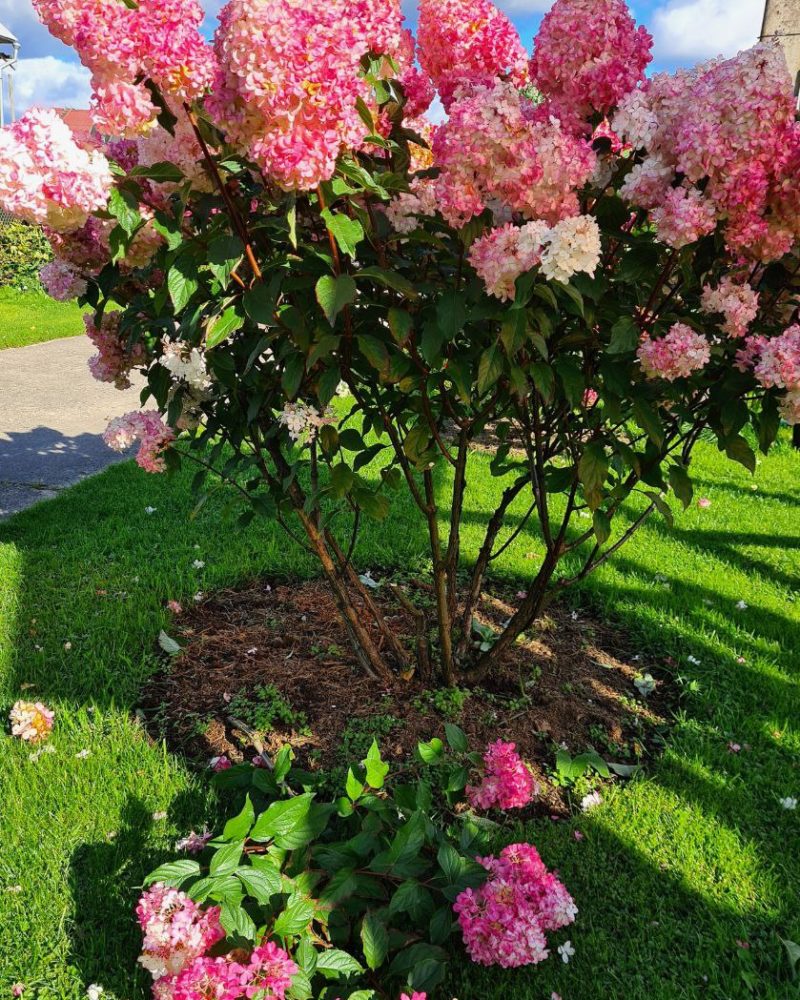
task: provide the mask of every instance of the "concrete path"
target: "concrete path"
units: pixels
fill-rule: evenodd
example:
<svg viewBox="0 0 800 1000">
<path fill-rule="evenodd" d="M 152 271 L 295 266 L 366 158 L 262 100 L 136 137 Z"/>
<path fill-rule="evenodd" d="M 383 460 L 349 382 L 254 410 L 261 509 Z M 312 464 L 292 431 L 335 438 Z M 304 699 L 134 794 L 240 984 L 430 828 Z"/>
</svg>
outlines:
<svg viewBox="0 0 800 1000">
<path fill-rule="evenodd" d="M 95 350 L 84 335 L 24 347 L 0 351 L 0 519 L 47 497 L 122 458 L 104 444 L 101 436 L 109 419 L 139 407 L 139 386 L 123 392 L 92 378 L 86 363 Z"/>
</svg>

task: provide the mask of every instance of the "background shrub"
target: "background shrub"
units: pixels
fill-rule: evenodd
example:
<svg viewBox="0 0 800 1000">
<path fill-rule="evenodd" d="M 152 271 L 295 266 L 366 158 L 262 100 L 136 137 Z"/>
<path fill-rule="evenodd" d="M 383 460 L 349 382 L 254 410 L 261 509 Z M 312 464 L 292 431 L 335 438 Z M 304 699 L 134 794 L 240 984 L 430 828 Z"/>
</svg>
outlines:
<svg viewBox="0 0 800 1000">
<path fill-rule="evenodd" d="M 41 267 L 53 258 L 49 243 L 40 227 L 17 221 L 11 221 L 0 225 L 0 286 L 7 286 L 22 290 L 41 290 L 38 274 Z"/>
</svg>

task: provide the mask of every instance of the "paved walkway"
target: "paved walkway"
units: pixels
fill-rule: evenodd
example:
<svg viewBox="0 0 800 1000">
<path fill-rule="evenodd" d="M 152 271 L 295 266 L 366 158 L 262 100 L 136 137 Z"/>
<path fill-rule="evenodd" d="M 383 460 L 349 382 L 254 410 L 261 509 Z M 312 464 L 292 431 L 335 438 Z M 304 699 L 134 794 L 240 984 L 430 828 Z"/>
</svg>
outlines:
<svg viewBox="0 0 800 1000">
<path fill-rule="evenodd" d="M 122 458 L 103 443 L 101 435 L 110 419 L 139 406 L 139 387 L 123 392 L 93 379 L 87 367 L 87 360 L 95 351 L 84 335 L 24 347 L 0 351 L 0 519 L 47 497 Z"/>
</svg>

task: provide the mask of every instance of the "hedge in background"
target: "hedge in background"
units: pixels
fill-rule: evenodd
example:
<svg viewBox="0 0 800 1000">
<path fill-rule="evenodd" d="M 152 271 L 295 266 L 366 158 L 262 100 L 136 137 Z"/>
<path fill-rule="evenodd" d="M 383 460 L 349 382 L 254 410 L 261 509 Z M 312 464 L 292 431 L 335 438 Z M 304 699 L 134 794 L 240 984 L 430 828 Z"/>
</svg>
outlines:
<svg viewBox="0 0 800 1000">
<path fill-rule="evenodd" d="M 9 286 L 21 290 L 39 290 L 41 286 L 38 278 L 40 268 L 52 259 L 50 244 L 39 227 L 16 221 L 12 221 L 5 224 L 0 224 L 0 286 Z"/>
</svg>

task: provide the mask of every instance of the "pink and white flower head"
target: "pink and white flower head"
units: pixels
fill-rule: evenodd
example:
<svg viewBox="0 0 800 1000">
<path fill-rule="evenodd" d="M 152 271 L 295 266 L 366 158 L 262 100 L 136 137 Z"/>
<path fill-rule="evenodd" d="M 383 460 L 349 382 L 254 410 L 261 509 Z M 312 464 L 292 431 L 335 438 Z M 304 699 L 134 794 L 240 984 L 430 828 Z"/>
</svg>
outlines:
<svg viewBox="0 0 800 1000">
<path fill-rule="evenodd" d="M 247 969 L 227 956 L 213 958 L 202 956 L 196 958 L 178 973 L 171 982 L 163 985 L 157 981 L 154 990 L 157 1000 L 224 1000 L 239 1000 L 244 994 L 245 984 L 248 979 Z"/>
<path fill-rule="evenodd" d="M 510 82 L 497 80 L 476 86 L 452 104 L 448 120 L 437 130 L 433 143 L 434 162 L 441 169 L 436 188 L 440 212 L 451 225 L 459 227 L 495 203 L 528 219 L 541 219 L 552 225 L 579 212 L 578 192 L 593 175 L 597 159 L 589 143 L 562 126 L 561 121 L 546 104 L 536 106 Z"/>
<path fill-rule="evenodd" d="M 541 221 L 535 221 L 519 227 L 512 223 L 491 230 L 471 245 L 469 259 L 477 274 L 483 281 L 489 294 L 503 300 L 513 300 L 515 296 L 515 283 L 517 278 L 540 263 L 544 242 L 550 231 L 546 223 Z"/>
<path fill-rule="evenodd" d="M 57 258 L 43 266 L 39 273 L 39 278 L 42 285 L 47 294 L 56 301 L 65 301 L 77 298 L 84 294 L 87 289 L 87 282 L 77 269 L 71 263 Z"/>
<path fill-rule="evenodd" d="M 536 782 L 530 770 L 516 752 L 516 745 L 499 740 L 489 745 L 484 756 L 484 771 L 481 782 L 478 786 L 467 786 L 466 793 L 468 799 L 473 808 L 484 809 L 497 808 L 501 809 L 522 808 L 530 803 L 539 790 Z"/>
<path fill-rule="evenodd" d="M 616 108 L 620 101 L 644 80 L 644 72 L 651 59 L 652 38 L 643 26 L 636 27 L 624 0 L 558 0 L 544 17 L 536 38 L 530 68 L 532 80 L 539 90 L 555 103 L 583 117 L 595 112 L 605 114 Z"/>
<path fill-rule="evenodd" d="M 263 1000 L 263 998 L 275 998 L 275 1000 L 284 1000 L 285 994 L 291 987 L 293 978 L 299 970 L 286 951 L 272 942 L 264 942 L 252 952 L 248 969 L 248 980 L 245 990 L 245 995 L 254 1000 Z"/>
<path fill-rule="evenodd" d="M 489 879 L 477 889 L 466 889 L 457 898 L 453 908 L 457 915 L 468 954 L 474 962 L 485 965 L 499 965 L 507 968 L 539 963 L 548 957 L 546 932 L 557 930 L 573 922 L 578 910 L 566 889 L 556 876 L 547 870 L 535 848 L 528 844 L 514 844 L 503 849 L 500 856 L 477 859 L 489 873 Z"/>
<path fill-rule="evenodd" d="M 227 755 L 218 755 L 220 756 L 215 756 L 210 759 L 209 764 L 210 769 L 216 773 L 229 769 L 233 766 Z"/>
<path fill-rule="evenodd" d="M 0 204 L 9 212 L 30 223 L 43 224 L 58 232 L 70 232 L 82 226 L 92 212 L 105 208 L 112 183 L 112 176 L 107 159 L 98 150 L 87 150 L 77 143 L 71 130 L 54 110 L 31 109 L 17 121 L 0 132 Z"/>
<path fill-rule="evenodd" d="M 793 391 L 800 389 L 800 325 L 793 325 L 785 330 L 780 336 L 764 340 L 760 346 L 760 357 L 754 368 L 755 375 L 759 382 L 767 388 L 778 387 Z"/>
<path fill-rule="evenodd" d="M 102 315 L 99 325 L 95 322 L 93 314 L 88 313 L 83 316 L 88 338 L 98 350 L 98 354 L 89 359 L 88 365 L 93 377 L 99 381 L 112 383 L 119 389 L 127 389 L 132 385 L 129 376 L 133 368 L 145 364 L 146 352 L 142 344 L 129 345 L 127 336 L 120 333 L 121 312 L 111 311 Z"/>
<path fill-rule="evenodd" d="M 490 84 L 495 79 L 508 79 L 517 87 L 524 87 L 528 80 L 527 54 L 516 29 L 509 19 L 488 0 L 420 0 L 417 42 L 420 64 L 434 82 L 444 106 L 448 110 L 458 92 L 467 93 L 473 83 Z"/>
<path fill-rule="evenodd" d="M 115 451 L 125 451 L 136 441 L 140 441 L 140 447 L 136 457 L 137 464 L 146 471 L 152 473 L 163 472 L 165 468 L 162 453 L 174 439 L 174 432 L 164 424 L 158 411 L 133 411 L 110 422 L 103 436 L 105 443 Z"/>
<path fill-rule="evenodd" d="M 701 301 L 703 311 L 710 314 L 718 313 L 724 316 L 723 330 L 729 337 L 740 338 L 745 336 L 750 325 L 757 316 L 758 310 L 759 296 L 747 281 L 736 282 L 731 276 L 724 276 L 717 287 L 713 288 L 709 285 L 704 285 Z"/>
<path fill-rule="evenodd" d="M 601 252 L 600 230 L 596 221 L 592 216 L 582 215 L 568 218 L 556 224 L 548 234 L 545 248 L 541 256 L 541 272 L 546 278 L 566 283 L 575 273 L 586 273 L 593 276 L 600 260 Z"/>
<path fill-rule="evenodd" d="M 637 354 L 646 375 L 651 378 L 662 378 L 669 381 L 687 377 L 705 367 L 710 358 L 710 348 L 707 339 L 685 324 L 675 323 L 664 337 L 653 339 L 647 333 L 641 339 Z"/>
<path fill-rule="evenodd" d="M 30 702 L 19 700 L 13 705 L 9 715 L 12 735 L 28 743 L 37 743 L 46 739 L 52 730 L 54 722 L 54 712 L 40 702 Z"/>
<path fill-rule="evenodd" d="M 137 918 L 143 933 L 143 944 L 139 962 L 157 979 L 178 974 L 196 959 L 205 954 L 210 947 L 225 936 L 219 921 L 220 909 L 217 905 L 203 910 L 186 894 L 157 882 L 142 895 L 136 908 Z"/>
</svg>

